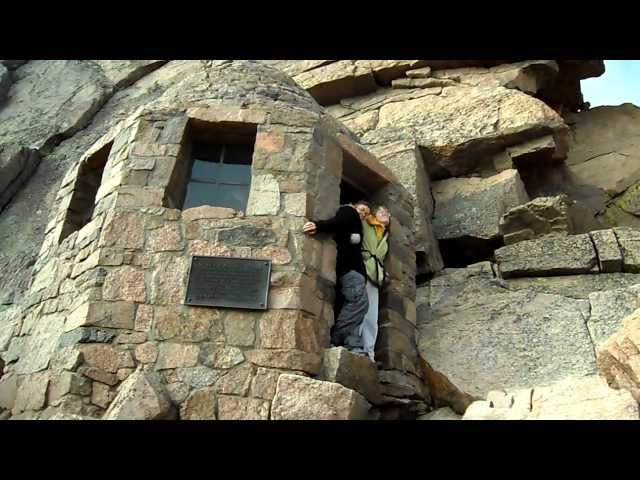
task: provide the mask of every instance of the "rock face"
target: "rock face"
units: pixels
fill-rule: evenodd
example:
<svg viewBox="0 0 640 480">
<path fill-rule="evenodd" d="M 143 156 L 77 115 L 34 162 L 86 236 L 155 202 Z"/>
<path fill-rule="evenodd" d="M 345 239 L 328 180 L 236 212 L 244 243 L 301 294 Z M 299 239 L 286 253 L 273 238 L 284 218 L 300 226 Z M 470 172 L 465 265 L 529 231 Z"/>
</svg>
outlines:
<svg viewBox="0 0 640 480">
<path fill-rule="evenodd" d="M 592 338 L 596 347 L 599 347 L 608 338 L 618 330 L 624 318 L 631 314 L 639 305 L 640 283 L 624 288 L 619 288 L 598 292 L 593 292 L 589 294 L 590 309 L 591 313 L 587 324 Z"/>
<path fill-rule="evenodd" d="M 367 419 L 369 404 L 359 393 L 335 383 L 321 381 L 299 376 L 286 374 L 279 377 L 272 407 L 271 418 L 275 420 L 348 420 Z"/>
<path fill-rule="evenodd" d="M 470 405 L 462 419 L 467 420 L 636 420 L 640 419 L 638 405 L 629 392 L 615 390 L 609 387 L 603 379 L 596 375 L 577 379 L 567 379 L 548 385 L 504 392 L 500 391 L 490 392 L 486 401 L 479 401 Z"/>
<path fill-rule="evenodd" d="M 472 173 L 480 167 L 483 157 L 509 146 L 553 132 L 560 134 L 565 129 L 563 121 L 553 110 L 523 93 L 505 88 L 471 87 L 449 87 L 439 95 L 435 92 L 416 98 L 391 102 L 380 107 L 376 129 L 363 134 L 364 143 L 386 143 L 403 139 L 412 136 L 420 146 L 429 153 L 429 174 L 433 180 Z M 433 128 L 434 123 L 442 127 L 437 130 Z"/>
<path fill-rule="evenodd" d="M 569 115 L 567 121 L 572 131 L 572 139 L 566 163 L 582 183 L 594 185 L 604 190 L 610 195 L 620 194 L 640 180 L 640 108 L 629 103 L 616 107 L 598 107 L 585 112 Z"/>
<path fill-rule="evenodd" d="M 436 205 L 433 225 L 436 238 L 441 239 L 449 239 L 467 237 L 489 240 L 494 239 L 500 235 L 499 222 L 502 216 L 509 210 L 528 201 L 528 196 L 516 170 L 507 170 L 487 179 L 475 178 L 460 178 L 444 180 L 433 183 L 433 191 Z"/>
<path fill-rule="evenodd" d="M 139 369 L 128 377 L 119 388 L 118 393 L 105 414 L 104 419 L 109 420 L 150 420 L 171 419 L 175 413 L 172 405 L 167 395 L 163 390 L 158 379 L 153 374 Z"/>
<path fill-rule="evenodd" d="M 599 372 L 606 380 L 609 386 L 630 392 L 635 400 L 640 404 L 640 311 L 636 310 L 621 322 L 620 328 L 599 347 L 597 360 Z"/>
<path fill-rule="evenodd" d="M 489 391 L 497 388 L 512 387 L 549 382 L 570 376 L 591 374 L 595 372 L 595 358 L 590 336 L 585 323 L 588 316 L 589 302 L 582 300 L 575 300 L 556 295 L 521 292 L 494 294 L 480 291 L 468 297 L 458 306 L 446 305 L 440 310 L 438 304 L 432 305 L 431 320 L 420 326 L 419 349 L 424 358 L 428 358 L 432 367 L 444 373 L 456 386 L 473 395 L 484 396 Z"/>
</svg>

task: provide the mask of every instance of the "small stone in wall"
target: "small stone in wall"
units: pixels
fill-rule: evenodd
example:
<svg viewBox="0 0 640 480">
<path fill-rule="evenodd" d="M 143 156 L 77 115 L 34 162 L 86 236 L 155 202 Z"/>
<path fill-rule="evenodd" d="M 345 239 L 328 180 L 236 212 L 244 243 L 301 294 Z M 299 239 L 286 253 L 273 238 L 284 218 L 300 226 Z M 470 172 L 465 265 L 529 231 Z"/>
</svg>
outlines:
<svg viewBox="0 0 640 480">
<path fill-rule="evenodd" d="M 255 340 L 255 315 L 251 313 L 247 313 L 239 311 L 231 311 L 224 320 L 224 331 L 229 345 L 242 346 L 252 346 Z"/>
<path fill-rule="evenodd" d="M 116 212 L 108 217 L 102 230 L 99 242 L 99 247 L 116 247 L 136 249 L 142 249 L 144 242 L 144 238 L 143 217 L 139 214 L 122 212 Z"/>
<path fill-rule="evenodd" d="M 82 366 L 83 367 L 78 368 L 78 373 L 83 375 L 90 379 L 95 380 L 108 385 L 115 385 L 119 380 L 116 374 L 110 373 L 103 370 L 99 368 Z"/>
<path fill-rule="evenodd" d="M 206 205 L 187 209 L 182 212 L 182 220 L 189 222 L 204 219 L 226 219 L 235 217 L 236 211 L 230 208 L 217 207 Z"/>
<path fill-rule="evenodd" d="M 93 404 L 103 408 L 107 408 L 110 402 L 115 398 L 115 394 L 108 386 L 98 382 L 93 382 L 93 386 L 91 396 L 91 401 Z"/>
<path fill-rule="evenodd" d="M 150 305 L 138 305 L 138 309 L 136 310 L 135 329 L 141 332 L 148 332 L 151 328 L 151 323 L 153 320 L 153 307 Z"/>
<path fill-rule="evenodd" d="M 169 224 L 159 228 L 149 231 L 148 245 L 152 252 L 169 251 L 180 251 L 184 249 L 184 244 L 180 227 L 176 224 Z"/>
<path fill-rule="evenodd" d="M 120 362 L 119 352 L 115 348 L 110 345 L 102 344 L 87 344 L 79 347 L 84 358 L 84 362 L 89 366 L 98 368 L 111 373 L 116 373 Z"/>
<path fill-rule="evenodd" d="M 145 363 L 152 363 L 156 361 L 158 354 L 158 348 L 156 344 L 152 342 L 148 342 L 136 346 L 135 351 L 135 357 L 138 362 Z"/>
<path fill-rule="evenodd" d="M 188 397 L 190 389 L 187 385 L 181 382 L 173 382 L 167 384 L 166 388 L 169 395 L 173 403 L 178 405 L 183 403 L 186 399 Z"/>
<path fill-rule="evenodd" d="M 260 367 L 256 370 L 256 374 L 253 378 L 251 384 L 251 396 L 268 400 L 272 400 L 275 394 L 278 379 L 282 372 L 278 370 L 274 370 L 266 368 Z"/>
<path fill-rule="evenodd" d="M 203 388 L 205 389 L 196 390 L 191 393 L 182 406 L 180 412 L 180 418 L 183 420 L 216 420 L 216 394 L 214 388 Z"/>
<path fill-rule="evenodd" d="M 197 367 L 181 368 L 177 369 L 176 372 L 178 379 L 182 382 L 194 388 L 200 388 L 213 385 L 220 377 L 222 373 L 218 370 L 214 370 L 204 366 L 195 366 Z"/>
<path fill-rule="evenodd" d="M 211 367 L 225 369 L 230 368 L 243 362 L 244 358 L 243 351 L 236 347 L 221 345 L 214 343 L 209 343 L 201 345 L 201 357 L 204 364 Z"/>
<path fill-rule="evenodd" d="M 145 280 L 143 271 L 127 266 L 110 271 L 106 278 L 103 290 L 103 296 L 105 300 L 121 300 L 139 302 L 145 303 L 147 297 L 146 292 Z"/>
<path fill-rule="evenodd" d="M 248 216 L 263 215 L 277 215 L 280 208 L 280 191 L 277 179 L 272 174 L 266 174 L 253 177 L 251 181 L 251 187 L 248 200 L 246 213 Z"/>
<path fill-rule="evenodd" d="M 230 370 L 216 383 L 217 391 L 222 394 L 245 396 L 249 390 L 255 367 L 248 363 L 246 363 Z"/>
<path fill-rule="evenodd" d="M 198 363 L 199 345 L 167 343 L 162 343 L 159 348 L 159 352 L 156 367 L 157 370 L 186 367 L 193 367 Z"/>
</svg>

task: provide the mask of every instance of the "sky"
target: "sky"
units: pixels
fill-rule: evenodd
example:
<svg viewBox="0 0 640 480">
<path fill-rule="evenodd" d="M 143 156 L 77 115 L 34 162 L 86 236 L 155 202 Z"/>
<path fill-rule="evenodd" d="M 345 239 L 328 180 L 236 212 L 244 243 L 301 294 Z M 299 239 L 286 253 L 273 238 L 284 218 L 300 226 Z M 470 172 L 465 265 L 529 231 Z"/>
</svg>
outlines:
<svg viewBox="0 0 640 480">
<path fill-rule="evenodd" d="M 605 60 L 605 73 L 599 77 L 586 79 L 581 81 L 581 86 L 583 97 L 585 102 L 589 102 L 591 107 L 606 105 L 620 105 L 624 103 L 632 103 L 640 107 L 640 60 Z"/>
</svg>

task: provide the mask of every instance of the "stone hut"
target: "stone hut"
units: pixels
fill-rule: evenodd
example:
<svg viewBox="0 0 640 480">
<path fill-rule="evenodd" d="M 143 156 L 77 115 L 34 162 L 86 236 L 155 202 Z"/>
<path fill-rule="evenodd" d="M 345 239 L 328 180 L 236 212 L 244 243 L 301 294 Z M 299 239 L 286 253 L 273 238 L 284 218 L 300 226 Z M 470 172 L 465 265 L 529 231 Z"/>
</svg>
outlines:
<svg viewBox="0 0 640 480">
<path fill-rule="evenodd" d="M 254 62 L 217 61 L 188 76 L 114 126 L 75 162 L 61 182 L 25 302 L 11 308 L 5 372 L 0 380 L 12 418 L 205 419 L 394 418 L 400 408 L 420 408 L 430 397 L 421 377 L 416 342 L 416 262 L 413 227 L 414 202 L 395 176 L 290 78 L 274 68 Z M 303 235 L 301 226 L 309 219 L 327 218 L 355 191 L 389 207 L 393 216 L 387 267 L 391 279 L 381 294 L 378 367 L 341 349 L 329 349 L 329 331 L 334 321 L 335 243 L 328 237 Z M 272 261 L 267 310 L 190 306 L 185 298 L 192 256 L 240 257 Z M 200 158 L 207 161 L 199 173 L 195 167 Z"/>
</svg>

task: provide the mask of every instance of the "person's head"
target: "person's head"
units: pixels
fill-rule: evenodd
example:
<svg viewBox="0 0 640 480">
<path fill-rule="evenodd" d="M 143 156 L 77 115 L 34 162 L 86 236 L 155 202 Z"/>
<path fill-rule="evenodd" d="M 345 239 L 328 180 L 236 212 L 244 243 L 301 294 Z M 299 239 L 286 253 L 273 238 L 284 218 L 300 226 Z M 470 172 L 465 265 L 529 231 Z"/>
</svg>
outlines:
<svg viewBox="0 0 640 480">
<path fill-rule="evenodd" d="M 385 207 L 381 205 L 374 210 L 374 214 L 377 220 L 381 223 L 386 226 L 388 226 L 390 221 L 390 214 L 389 210 Z"/>
<path fill-rule="evenodd" d="M 371 210 L 370 204 L 366 201 L 362 200 L 359 200 L 353 204 L 354 207 L 357 211 L 361 219 L 362 220 L 363 220 L 370 214 Z"/>
</svg>

